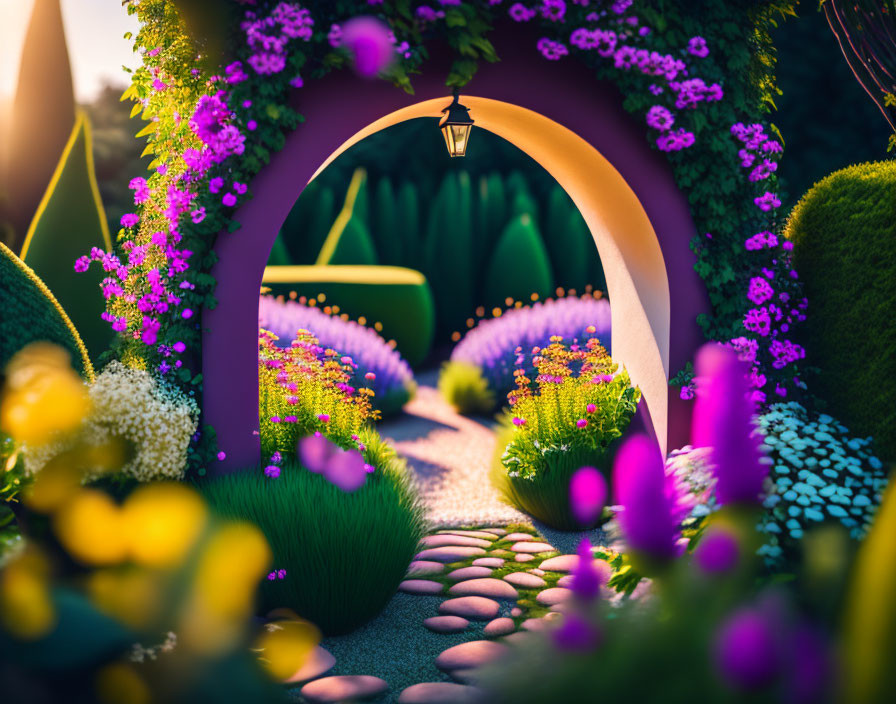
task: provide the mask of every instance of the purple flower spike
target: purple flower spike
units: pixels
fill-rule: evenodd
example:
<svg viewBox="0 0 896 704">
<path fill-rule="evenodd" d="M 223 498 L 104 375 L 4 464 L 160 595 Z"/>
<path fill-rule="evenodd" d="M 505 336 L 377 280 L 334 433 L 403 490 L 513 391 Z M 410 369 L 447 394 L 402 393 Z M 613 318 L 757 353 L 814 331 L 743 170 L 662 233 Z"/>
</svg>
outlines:
<svg viewBox="0 0 896 704">
<path fill-rule="evenodd" d="M 761 463 L 760 439 L 753 426 L 754 405 L 749 396 L 750 384 L 745 364 L 739 361 L 735 350 L 713 343 L 704 346 L 697 354 L 696 371 L 699 380 L 692 424 L 692 445 L 711 448 L 711 457 L 717 481 L 716 496 L 718 505 L 737 503 L 755 504 L 759 502 L 764 480 L 768 471 L 767 466 Z"/>
<path fill-rule="evenodd" d="M 607 484 L 603 475 L 595 467 L 585 466 L 577 470 L 573 475 L 570 482 L 570 505 L 573 514 L 578 523 L 584 526 L 591 526 L 596 522 L 606 501 L 607 495 Z"/>
<path fill-rule="evenodd" d="M 743 608 L 736 612 L 723 624 L 718 632 L 715 651 L 719 670 L 728 684 L 737 689 L 751 691 L 761 689 L 771 684 L 778 676 L 780 665 L 777 653 L 778 649 L 774 630 L 775 626 L 765 615 L 755 608 Z"/>
<path fill-rule="evenodd" d="M 560 651 L 577 652 L 588 652 L 594 650 L 600 642 L 599 633 L 593 625 L 578 615 L 568 614 L 559 628 L 552 633 L 552 638 L 555 645 Z"/>
<path fill-rule="evenodd" d="M 583 538 L 580 542 L 577 551 L 579 559 L 572 573 L 572 590 L 577 597 L 586 602 L 592 601 L 600 592 L 600 588 L 606 581 L 594 566 L 594 559 L 591 548 L 591 544 L 587 538 Z"/>
<path fill-rule="evenodd" d="M 622 445 L 616 457 L 613 473 L 613 482 L 616 499 L 615 503 L 623 507 L 619 517 L 622 530 L 629 545 L 633 550 L 641 552 L 658 561 L 672 560 L 679 552 L 676 544 L 678 537 L 677 525 L 667 493 L 663 458 L 656 444 L 646 436 L 638 434 L 633 436 Z"/>
<path fill-rule="evenodd" d="M 694 558 L 699 568 L 704 572 L 710 574 L 718 574 L 728 572 L 736 566 L 740 556 L 740 547 L 736 536 L 724 528 L 710 528 L 700 541 L 694 552 Z"/>
<path fill-rule="evenodd" d="M 323 473 L 326 479 L 345 492 L 354 492 L 364 485 L 368 473 L 361 453 L 356 450 L 338 451 L 331 457 Z"/>
<path fill-rule="evenodd" d="M 394 58 L 395 54 L 389 28 L 380 21 L 372 17 L 361 16 L 350 20 L 343 25 L 342 30 L 341 46 L 345 47 L 352 53 L 356 70 L 362 76 L 371 78 L 388 68 Z"/>
</svg>

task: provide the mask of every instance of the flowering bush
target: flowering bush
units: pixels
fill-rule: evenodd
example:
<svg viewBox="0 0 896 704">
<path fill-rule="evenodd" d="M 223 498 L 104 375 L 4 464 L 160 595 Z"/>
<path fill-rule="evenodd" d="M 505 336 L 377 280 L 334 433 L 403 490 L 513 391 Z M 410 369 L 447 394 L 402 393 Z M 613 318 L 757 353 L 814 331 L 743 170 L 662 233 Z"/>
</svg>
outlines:
<svg viewBox="0 0 896 704">
<path fill-rule="evenodd" d="M 757 419 L 764 434 L 764 448 L 774 462 L 764 502 L 767 511 L 758 528 L 767 535 L 767 543 L 760 548 L 760 553 L 776 562 L 792 556 L 797 545 L 810 528 L 833 518 L 846 528 L 853 539 L 860 540 L 864 537 L 879 505 L 887 480 L 887 474 L 880 460 L 872 454 L 871 440 L 852 437 L 847 428 L 827 414 L 813 414 L 796 402 L 773 405 Z"/>
<path fill-rule="evenodd" d="M 553 336 L 545 349 L 533 349 L 536 374 L 534 384 L 519 366 L 516 375 L 517 389 L 509 394 L 510 408 L 507 421 L 513 431 L 500 459 L 496 481 L 506 500 L 551 526 L 567 530 L 581 527 L 572 515 L 569 503 L 569 481 L 576 469 L 584 465 L 593 465 L 608 474 L 611 445 L 622 435 L 635 413 L 641 392 L 631 386 L 627 371 L 620 371 L 596 338 L 589 339 L 584 348 L 574 345 L 566 347 L 559 336 Z"/>
<path fill-rule="evenodd" d="M 349 384 L 356 368 L 352 360 L 320 345 L 316 337 L 306 330 L 300 330 L 289 348 L 277 347 L 276 336 L 262 329 L 259 334 L 260 434 L 263 455 L 272 455 L 276 452 L 294 454 L 300 438 L 319 433 L 346 449 L 353 448 L 363 449 L 363 438 L 370 433 L 369 422 L 380 416 L 371 406 L 372 391 L 365 387 L 355 388 Z"/>
<path fill-rule="evenodd" d="M 467 362 L 457 361 L 453 361 L 444 363 L 438 381 L 438 389 L 441 394 L 459 413 L 470 415 L 480 413 L 487 413 L 493 410 L 495 406 L 495 395 L 484 376 L 480 367 Z"/>
<path fill-rule="evenodd" d="M 261 296 L 259 308 L 259 325 L 278 336 L 278 346 L 286 346 L 299 329 L 312 331 L 322 346 L 337 350 L 339 356 L 349 356 L 353 363 L 353 372 L 348 382 L 356 386 L 364 386 L 373 390 L 372 404 L 384 415 L 398 412 L 405 403 L 411 399 L 416 388 L 411 368 L 398 351 L 389 346 L 377 332 L 356 322 L 328 314 L 318 308 L 291 301 L 285 301 L 269 296 Z"/>
<path fill-rule="evenodd" d="M 196 402 L 172 385 L 164 383 L 146 371 L 129 368 L 114 360 L 107 365 L 88 388 L 90 409 L 77 435 L 77 441 L 97 448 L 116 441 L 124 441 L 129 447 L 128 459 L 119 469 L 122 475 L 144 482 L 162 479 L 182 479 L 186 470 L 188 450 L 192 436 L 197 430 L 199 411 Z M 70 440 L 27 448 L 25 470 L 32 476 L 51 459 L 72 445 Z"/>
<path fill-rule="evenodd" d="M 453 363 L 477 366 L 486 380 L 490 391 L 498 398 L 503 397 L 515 387 L 515 371 L 522 367 L 530 377 L 536 369 L 532 359 L 538 354 L 533 349 L 549 344 L 551 336 L 556 335 L 573 342 L 597 335 L 605 347 L 609 347 L 611 320 L 609 301 L 589 295 L 559 298 L 508 310 L 499 317 L 485 320 L 468 332 L 452 351 L 448 367 L 442 372 L 443 376 L 450 375 Z"/>
</svg>

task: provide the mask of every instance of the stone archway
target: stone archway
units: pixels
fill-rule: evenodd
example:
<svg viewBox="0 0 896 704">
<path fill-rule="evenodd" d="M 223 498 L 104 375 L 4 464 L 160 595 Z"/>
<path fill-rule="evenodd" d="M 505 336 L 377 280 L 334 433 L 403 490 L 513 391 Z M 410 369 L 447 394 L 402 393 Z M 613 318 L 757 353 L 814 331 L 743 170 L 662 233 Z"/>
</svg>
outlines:
<svg viewBox="0 0 896 704">
<path fill-rule="evenodd" d="M 588 223 L 604 266 L 613 313 L 613 357 L 624 363 L 643 390 L 655 434 L 664 449 L 687 442 L 689 413 L 676 412 L 677 392 L 668 386 L 668 376 L 688 362 L 703 339 L 695 318 L 708 309 L 704 287 L 694 269 L 689 243 L 695 232 L 686 195 L 677 188 L 666 159 L 646 142 L 645 129 L 622 110 L 620 93 L 610 84 L 597 82 L 583 66 L 571 62 L 560 66 L 545 60 L 515 31 L 495 34 L 501 62 L 483 66 L 462 94 L 478 126 L 506 138 L 539 162 L 568 192 Z M 296 105 L 307 121 L 288 136 L 284 147 L 252 183 L 253 198 L 235 215 L 243 227 L 235 233 L 221 233 L 215 247 L 219 260 L 212 272 L 218 281 L 218 307 L 203 314 L 203 406 L 207 422 L 216 428 L 219 445 L 225 452 L 224 470 L 250 466 L 258 461 L 257 298 L 263 272 L 277 232 L 304 186 L 339 153 L 361 139 L 392 124 L 422 116 L 437 117 L 450 98 L 442 80 L 448 67 L 436 64 L 415 82 L 415 97 L 381 81 L 367 82 L 344 72 L 321 79 L 299 93 Z"/>
</svg>

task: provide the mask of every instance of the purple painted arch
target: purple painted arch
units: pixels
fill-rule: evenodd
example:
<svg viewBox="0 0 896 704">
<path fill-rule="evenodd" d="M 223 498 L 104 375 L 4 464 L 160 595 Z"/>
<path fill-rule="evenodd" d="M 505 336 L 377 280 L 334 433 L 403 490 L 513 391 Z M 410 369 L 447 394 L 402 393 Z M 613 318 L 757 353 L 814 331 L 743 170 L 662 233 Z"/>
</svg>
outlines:
<svg viewBox="0 0 896 704">
<path fill-rule="evenodd" d="M 633 286 L 609 291 L 612 300 L 632 301 L 633 311 L 646 310 L 666 378 L 684 365 L 704 339 L 695 318 L 708 307 L 704 286 L 694 270 L 689 243 L 695 232 L 686 197 L 676 186 L 668 161 L 647 143 L 644 125 L 623 111 L 621 96 L 614 85 L 597 81 L 588 69 L 573 61 L 547 62 L 516 26 L 495 32 L 494 40 L 502 61 L 484 65 L 463 92 L 492 110 L 489 116 L 496 134 L 516 126 L 495 121 L 540 120 L 562 126 L 556 143 L 564 146 L 567 163 L 556 170 L 544 162 L 553 155 L 530 153 L 570 192 L 592 229 L 606 270 L 608 260 L 620 255 L 637 276 Z M 256 465 L 259 458 L 258 417 L 257 336 L 258 291 L 268 257 L 278 231 L 299 194 L 316 172 L 340 149 L 391 115 L 416 117 L 422 102 L 437 99 L 447 104 L 447 63 L 436 58 L 422 75 L 414 78 L 415 95 L 411 96 L 383 81 L 367 81 L 345 72 L 330 75 L 297 92 L 296 107 L 307 120 L 288 136 L 284 147 L 252 182 L 253 198 L 236 214 L 243 227 L 235 233 L 220 233 L 215 249 L 219 259 L 211 274 L 218 280 L 216 309 L 203 311 L 203 409 L 206 422 L 214 426 L 227 459 L 218 466 L 225 471 Z M 595 169 L 610 165 L 618 183 L 596 182 L 589 186 L 595 192 L 617 187 L 616 203 L 633 202 L 622 216 L 642 219 L 654 234 L 652 244 L 627 251 L 625 232 L 600 233 L 614 222 L 605 203 L 588 203 L 586 153 L 593 153 Z M 655 384 L 648 405 L 655 416 L 662 404 L 661 444 L 673 448 L 688 441 L 689 414 L 673 390 Z M 617 319 L 614 309 L 614 356 Z"/>
</svg>

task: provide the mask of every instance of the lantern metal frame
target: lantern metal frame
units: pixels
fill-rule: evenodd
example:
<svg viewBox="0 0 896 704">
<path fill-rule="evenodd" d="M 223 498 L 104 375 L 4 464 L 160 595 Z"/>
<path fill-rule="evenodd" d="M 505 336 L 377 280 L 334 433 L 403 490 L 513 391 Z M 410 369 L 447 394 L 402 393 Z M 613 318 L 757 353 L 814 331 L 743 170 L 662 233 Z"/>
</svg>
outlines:
<svg viewBox="0 0 896 704">
<path fill-rule="evenodd" d="M 456 86 L 453 91 L 453 102 L 441 111 L 443 115 L 439 123 L 439 127 L 443 134 L 449 154 L 452 158 L 465 156 L 474 120 L 470 117 L 468 108 L 459 102 L 459 90 Z"/>
</svg>

